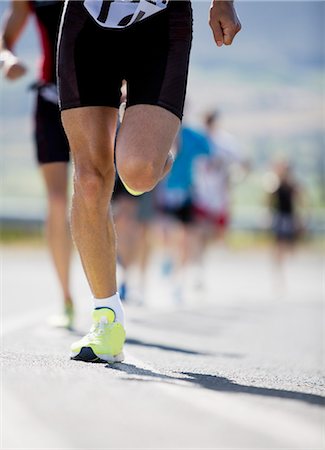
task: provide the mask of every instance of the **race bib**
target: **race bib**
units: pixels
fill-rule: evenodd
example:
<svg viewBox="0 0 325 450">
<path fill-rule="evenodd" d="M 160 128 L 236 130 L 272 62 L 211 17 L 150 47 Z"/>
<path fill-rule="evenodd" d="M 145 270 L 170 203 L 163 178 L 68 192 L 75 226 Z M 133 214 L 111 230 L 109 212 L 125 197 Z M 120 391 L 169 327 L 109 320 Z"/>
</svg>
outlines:
<svg viewBox="0 0 325 450">
<path fill-rule="evenodd" d="M 99 25 L 106 28 L 124 28 L 149 17 L 165 9 L 169 0 L 134 0 L 136 1 L 128 0 L 85 0 L 84 5 L 88 12 Z"/>
</svg>

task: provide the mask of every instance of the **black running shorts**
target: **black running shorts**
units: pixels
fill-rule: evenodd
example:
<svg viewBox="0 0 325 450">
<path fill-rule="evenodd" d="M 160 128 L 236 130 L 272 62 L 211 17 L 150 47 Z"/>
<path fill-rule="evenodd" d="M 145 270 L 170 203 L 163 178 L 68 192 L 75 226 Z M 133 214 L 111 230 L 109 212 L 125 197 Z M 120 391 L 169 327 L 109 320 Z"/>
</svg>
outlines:
<svg viewBox="0 0 325 450">
<path fill-rule="evenodd" d="M 36 101 L 35 115 L 34 136 L 36 147 L 38 163 L 43 164 L 57 162 L 69 162 L 69 145 L 61 122 L 60 113 L 58 105 L 43 98 L 39 92 Z"/>
<path fill-rule="evenodd" d="M 164 206 L 160 208 L 161 212 L 169 216 L 186 225 L 192 224 L 194 220 L 193 211 L 193 207 L 191 201 L 187 201 L 182 205 L 174 208 L 169 206 Z"/>
<path fill-rule="evenodd" d="M 171 0 L 166 9 L 142 21 L 123 29 L 110 29 L 99 26 L 85 9 L 82 1 L 69 0 L 62 18 L 58 58 L 58 76 L 60 103 L 61 110 L 86 106 L 108 106 L 118 108 L 120 103 L 120 87 L 124 78 L 128 84 L 128 93 L 127 106 L 142 104 L 158 105 L 172 112 L 181 119 L 183 111 L 187 79 L 189 59 L 192 37 L 192 11 L 190 2 L 185 0 Z"/>
</svg>

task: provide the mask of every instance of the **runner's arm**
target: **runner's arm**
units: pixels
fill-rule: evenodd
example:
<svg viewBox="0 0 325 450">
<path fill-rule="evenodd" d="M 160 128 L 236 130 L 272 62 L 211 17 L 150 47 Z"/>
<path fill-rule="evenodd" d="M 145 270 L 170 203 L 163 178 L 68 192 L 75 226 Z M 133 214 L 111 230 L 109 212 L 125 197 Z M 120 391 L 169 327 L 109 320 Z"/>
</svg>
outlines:
<svg viewBox="0 0 325 450">
<path fill-rule="evenodd" d="M 26 71 L 25 67 L 13 53 L 13 48 L 17 40 L 20 36 L 26 24 L 30 12 L 29 1 L 17 1 L 13 0 L 7 12 L 0 34 L 0 60 L 3 65 L 4 76 L 10 80 L 14 80 L 22 76 Z"/>
<path fill-rule="evenodd" d="M 215 42 L 220 48 L 223 44 L 227 45 L 231 45 L 232 42 L 237 33 L 241 30 L 241 24 L 238 17 L 232 0 L 212 0 L 210 8 L 209 20 L 209 24 L 212 30 Z"/>
</svg>

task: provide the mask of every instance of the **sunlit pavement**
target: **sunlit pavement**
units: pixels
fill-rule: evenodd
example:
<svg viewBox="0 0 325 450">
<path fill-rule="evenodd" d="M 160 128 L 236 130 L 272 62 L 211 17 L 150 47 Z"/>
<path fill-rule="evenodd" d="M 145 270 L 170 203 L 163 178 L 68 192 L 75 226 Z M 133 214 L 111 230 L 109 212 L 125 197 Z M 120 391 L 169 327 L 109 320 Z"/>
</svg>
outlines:
<svg viewBox="0 0 325 450">
<path fill-rule="evenodd" d="M 46 251 L 42 249 L 7 247 L 2 251 L 3 364 L 2 369 L 2 448 L 65 449 L 181 449 L 324 449 L 324 382 L 322 377 L 323 335 L 322 279 L 324 266 L 321 255 L 302 251 L 286 268 L 286 287 L 275 291 L 270 258 L 267 252 L 211 252 L 201 270 L 201 284 L 185 290 L 181 300 L 175 296 L 175 279 L 161 275 L 159 265 L 154 263 L 147 276 L 147 286 L 142 307 L 133 304 L 127 305 L 128 323 L 128 339 L 125 363 L 110 366 L 103 364 L 86 364 L 68 360 L 69 344 L 89 328 L 89 294 L 77 258 L 73 268 L 73 286 L 78 308 L 78 315 L 75 333 L 51 328 L 46 319 L 60 308 L 59 295 Z M 195 273 L 194 267 L 176 281 L 190 285 Z"/>
</svg>

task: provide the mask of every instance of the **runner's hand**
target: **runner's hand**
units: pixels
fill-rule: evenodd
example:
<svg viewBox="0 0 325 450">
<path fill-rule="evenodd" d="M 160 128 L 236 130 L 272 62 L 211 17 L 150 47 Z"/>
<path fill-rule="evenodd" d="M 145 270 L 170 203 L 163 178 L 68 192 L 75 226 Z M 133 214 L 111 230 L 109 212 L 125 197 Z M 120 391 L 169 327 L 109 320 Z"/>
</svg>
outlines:
<svg viewBox="0 0 325 450">
<path fill-rule="evenodd" d="M 4 77 L 10 80 L 15 80 L 19 78 L 25 74 L 27 69 L 26 68 L 19 60 L 16 56 L 11 53 L 11 52 L 7 50 L 3 52 L 1 52 L 1 58 L 3 62 L 3 69 Z"/>
<path fill-rule="evenodd" d="M 230 46 L 235 36 L 241 29 L 241 24 L 234 8 L 233 1 L 225 0 L 213 0 L 210 9 L 209 24 L 213 32 L 215 43 L 220 47 L 224 44 Z"/>
</svg>

